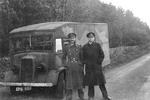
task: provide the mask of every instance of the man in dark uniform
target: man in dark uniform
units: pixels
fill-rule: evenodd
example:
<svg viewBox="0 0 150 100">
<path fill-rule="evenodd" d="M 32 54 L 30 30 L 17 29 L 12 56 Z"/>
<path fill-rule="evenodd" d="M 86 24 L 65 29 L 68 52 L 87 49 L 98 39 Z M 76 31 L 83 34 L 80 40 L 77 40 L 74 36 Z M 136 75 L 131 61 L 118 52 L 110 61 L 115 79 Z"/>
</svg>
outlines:
<svg viewBox="0 0 150 100">
<path fill-rule="evenodd" d="M 75 89 L 76 91 L 77 89 L 80 100 L 84 100 L 84 94 L 82 89 L 83 87 L 83 67 L 80 60 L 81 60 L 80 57 L 81 59 L 80 54 L 81 46 L 76 44 L 76 34 L 74 33 L 70 33 L 69 35 L 68 33 L 69 44 L 65 47 L 64 52 L 64 61 L 66 68 L 67 66 L 66 75 L 66 100 L 72 100 L 72 93 Z"/>
<path fill-rule="evenodd" d="M 105 85 L 106 82 L 105 79 L 102 69 L 102 62 L 104 58 L 104 54 L 102 49 L 99 43 L 95 42 L 95 34 L 93 32 L 89 32 L 87 35 L 88 40 L 89 39 L 88 43 L 83 46 L 82 51 L 82 63 L 85 64 L 85 72 L 84 81 L 84 85 L 87 85 L 88 87 L 88 92 L 89 100 L 94 100 L 94 87 L 95 85 L 99 85 L 99 87 L 102 93 L 104 100 L 111 100 L 110 97 L 108 97 L 107 91 Z"/>
</svg>

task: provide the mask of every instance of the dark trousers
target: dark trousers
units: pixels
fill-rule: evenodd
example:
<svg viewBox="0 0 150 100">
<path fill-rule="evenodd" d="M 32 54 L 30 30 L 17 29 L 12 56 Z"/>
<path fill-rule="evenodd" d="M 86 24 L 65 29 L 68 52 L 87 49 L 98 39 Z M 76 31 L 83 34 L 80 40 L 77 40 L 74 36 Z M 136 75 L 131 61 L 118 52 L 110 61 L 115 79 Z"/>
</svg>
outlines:
<svg viewBox="0 0 150 100">
<path fill-rule="evenodd" d="M 108 97 L 107 91 L 105 85 L 106 84 L 101 84 L 100 86 L 99 84 L 100 91 L 101 89 L 102 95 L 105 99 L 106 98 Z M 94 85 L 90 85 L 89 87 L 88 85 L 88 96 L 90 97 L 94 97 L 95 93 L 94 92 Z"/>
<path fill-rule="evenodd" d="M 66 100 L 72 100 L 72 94 L 73 90 L 71 89 L 67 90 L 66 91 Z M 81 100 L 83 100 L 84 96 L 84 93 L 82 89 L 78 89 L 78 95 Z"/>
</svg>

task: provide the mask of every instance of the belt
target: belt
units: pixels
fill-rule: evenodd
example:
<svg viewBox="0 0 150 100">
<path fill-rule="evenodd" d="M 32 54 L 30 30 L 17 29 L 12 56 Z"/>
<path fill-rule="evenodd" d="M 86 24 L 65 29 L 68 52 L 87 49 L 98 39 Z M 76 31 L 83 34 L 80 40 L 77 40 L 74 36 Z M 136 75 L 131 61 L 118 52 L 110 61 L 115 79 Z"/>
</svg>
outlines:
<svg viewBox="0 0 150 100">
<path fill-rule="evenodd" d="M 69 62 L 79 62 L 76 60 L 77 61 L 72 60 Z"/>
<path fill-rule="evenodd" d="M 77 62 L 79 61 L 75 58 L 70 59 L 70 62 Z"/>
</svg>

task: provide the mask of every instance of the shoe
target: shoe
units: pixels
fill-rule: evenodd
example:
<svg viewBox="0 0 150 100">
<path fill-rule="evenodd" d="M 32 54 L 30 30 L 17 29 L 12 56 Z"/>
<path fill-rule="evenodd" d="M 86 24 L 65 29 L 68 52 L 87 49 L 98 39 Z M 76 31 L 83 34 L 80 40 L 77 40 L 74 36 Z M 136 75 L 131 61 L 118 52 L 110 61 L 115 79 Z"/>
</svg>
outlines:
<svg viewBox="0 0 150 100">
<path fill-rule="evenodd" d="M 88 100 L 94 100 L 94 97 L 89 97 Z"/>
<path fill-rule="evenodd" d="M 107 96 L 108 97 L 104 97 L 103 100 L 111 100 L 111 97 Z"/>
<path fill-rule="evenodd" d="M 85 100 L 84 97 L 80 97 L 80 100 Z"/>
</svg>

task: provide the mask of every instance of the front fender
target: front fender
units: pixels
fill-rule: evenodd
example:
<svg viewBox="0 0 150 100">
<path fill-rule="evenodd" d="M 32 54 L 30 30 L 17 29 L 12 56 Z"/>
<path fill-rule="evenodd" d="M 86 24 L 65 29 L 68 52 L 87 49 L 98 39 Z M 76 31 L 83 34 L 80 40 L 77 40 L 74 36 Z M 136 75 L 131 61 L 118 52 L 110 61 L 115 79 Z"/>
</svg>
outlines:
<svg viewBox="0 0 150 100">
<path fill-rule="evenodd" d="M 46 80 L 47 83 L 54 83 L 52 84 L 57 85 L 58 77 L 59 79 L 59 74 L 65 71 L 65 67 L 59 67 L 61 68 L 51 70 L 49 71 L 48 76 Z"/>
</svg>

